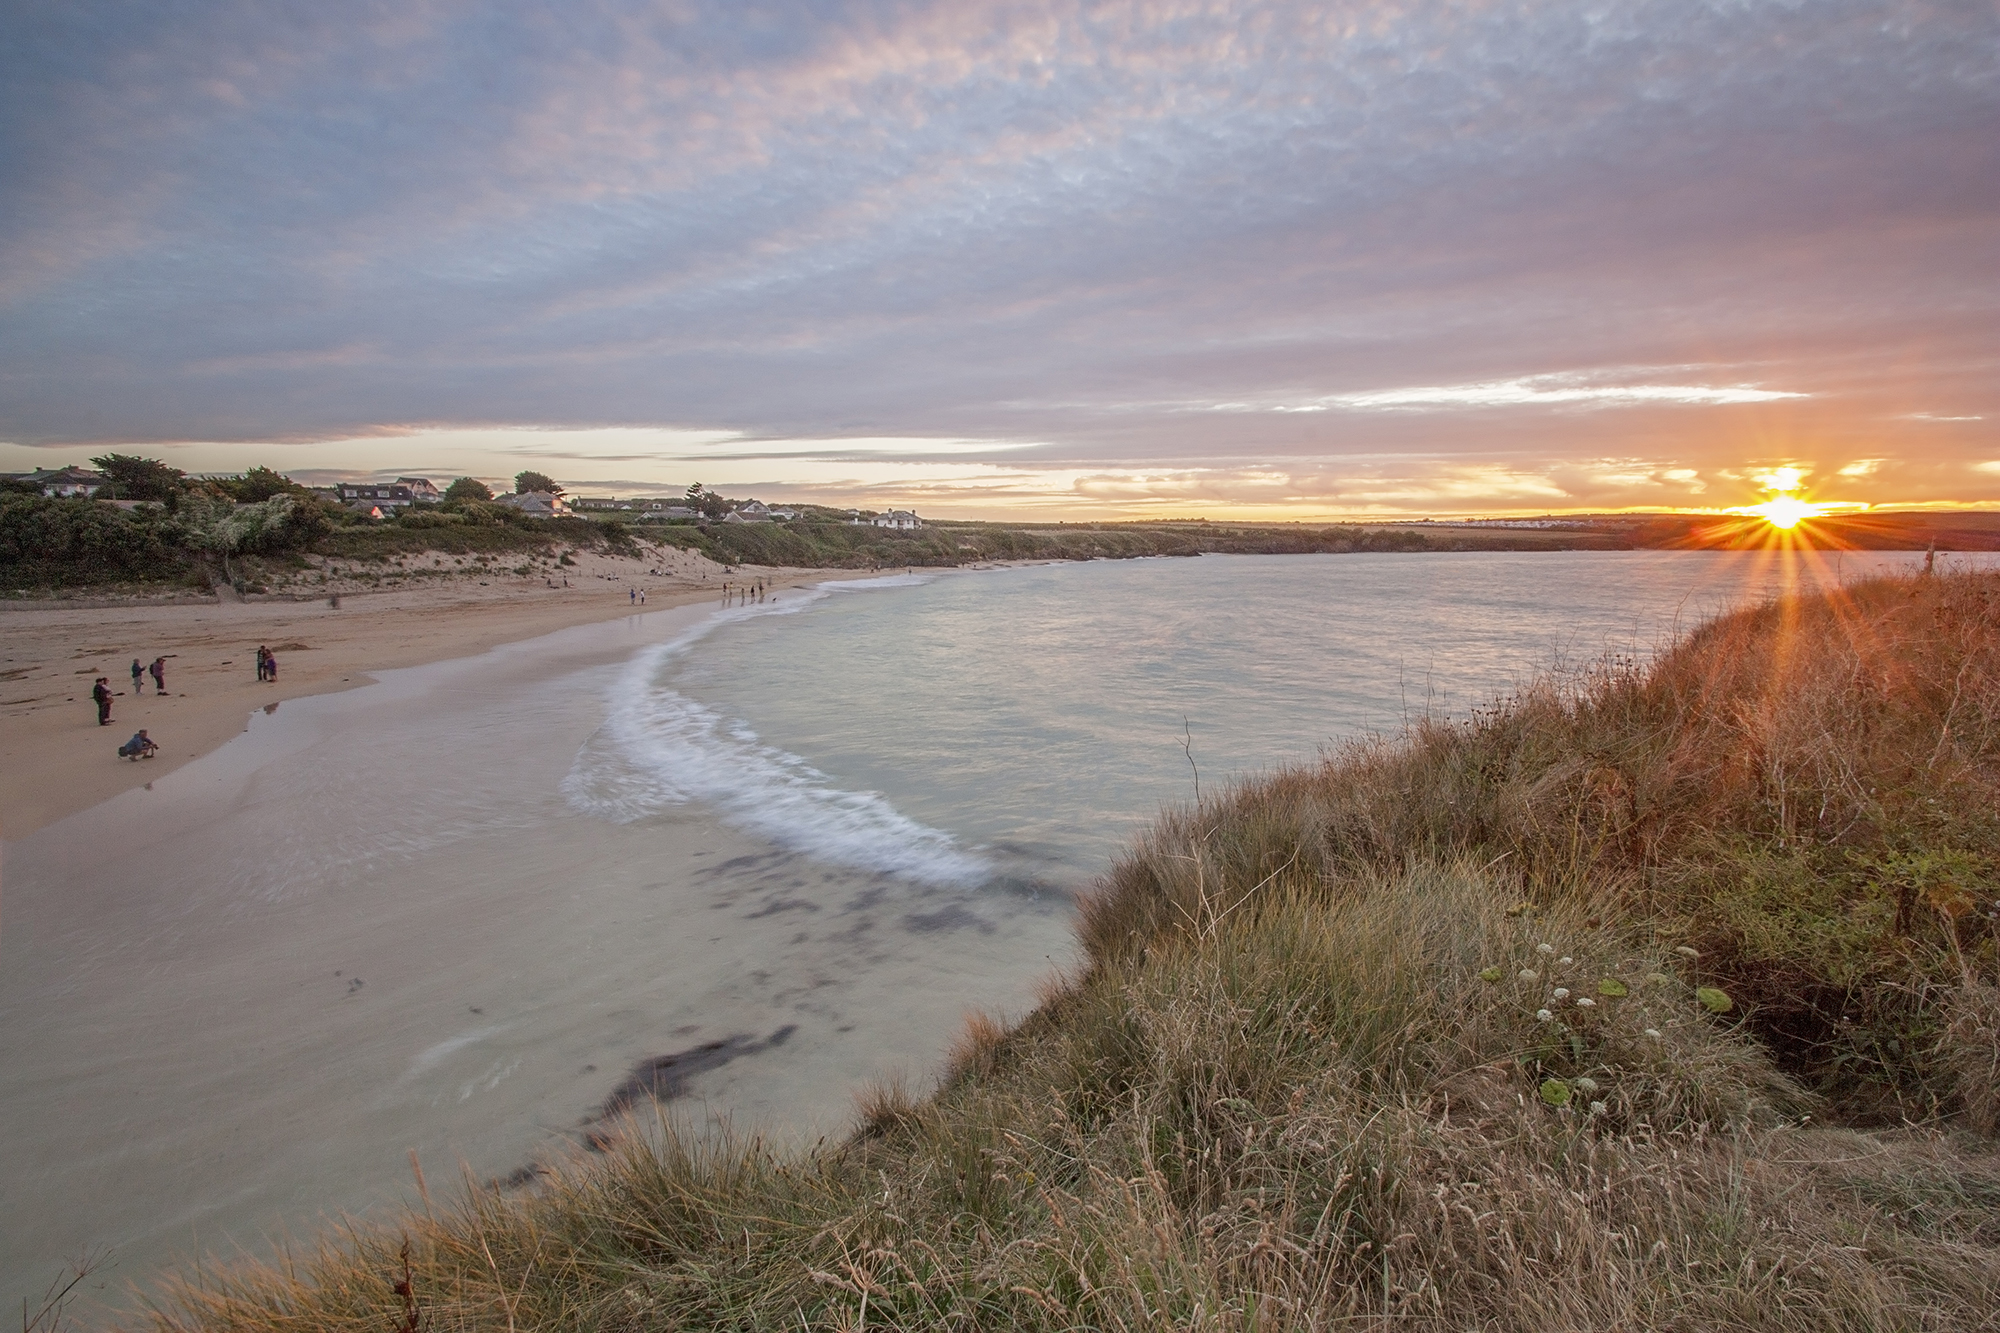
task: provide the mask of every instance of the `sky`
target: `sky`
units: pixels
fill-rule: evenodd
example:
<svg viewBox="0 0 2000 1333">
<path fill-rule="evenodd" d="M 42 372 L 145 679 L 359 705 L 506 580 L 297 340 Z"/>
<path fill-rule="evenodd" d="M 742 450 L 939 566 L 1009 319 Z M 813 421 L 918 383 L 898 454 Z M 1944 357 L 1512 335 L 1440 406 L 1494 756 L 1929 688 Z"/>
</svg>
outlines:
<svg viewBox="0 0 2000 1333">
<path fill-rule="evenodd" d="M 2000 5 L 1869 0 L 1302 4 L 664 1 L 657 3 L 0 2 L 0 469 L 61 465 L 117 449 L 208 472 L 265 463 L 305 480 L 545 471 L 579 494 L 664 494 L 697 481 L 731 495 L 991 518 L 1423 516 L 1742 505 L 1793 474 L 1810 498 L 1880 504 L 2000 504 Z"/>
</svg>

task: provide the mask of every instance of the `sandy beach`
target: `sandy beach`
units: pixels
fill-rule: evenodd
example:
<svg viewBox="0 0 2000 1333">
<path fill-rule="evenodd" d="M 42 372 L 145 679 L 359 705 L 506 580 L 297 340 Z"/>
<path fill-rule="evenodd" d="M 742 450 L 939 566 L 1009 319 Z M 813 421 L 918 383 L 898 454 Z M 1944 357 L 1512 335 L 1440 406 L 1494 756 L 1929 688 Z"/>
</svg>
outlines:
<svg viewBox="0 0 2000 1333">
<path fill-rule="evenodd" d="M 79 1256 L 96 1256 L 88 1302 L 117 1309 L 175 1259 L 271 1251 L 347 1214 L 379 1217 L 412 1201 L 408 1153 L 416 1151 L 433 1181 L 506 1179 L 587 1146 L 625 1108 L 645 1113 L 652 1093 L 686 1111 L 791 1135 L 842 1132 L 856 1088 L 883 1077 L 925 1082 L 968 1009 L 1022 1012 L 1034 978 L 1069 949 L 1067 898 L 1010 890 L 986 894 L 818 863 L 693 802 L 625 821 L 580 810 L 565 787 L 617 704 L 635 659 L 715 624 L 722 580 L 762 578 L 785 599 L 829 572 L 757 570 L 669 584 L 640 563 L 595 561 L 572 572 L 570 591 L 496 581 L 298 604 L 16 609 L 0 619 L 21 689 L 6 717 L 6 874 L 0 959 L 0 1300 L 32 1298 Z M 112 728 L 99 728 L 82 683 L 168 651 L 170 696 L 119 697 Z M 162 760 L 132 765 L 112 751 L 141 724 L 169 748 Z M 259 642 L 278 651 L 280 683 L 260 686 L 252 659 Z M 650 588 L 641 614 L 625 589 Z"/>
<path fill-rule="evenodd" d="M 0 601 L 0 839 L 12 842 L 126 790 L 156 780 L 244 731 L 253 712 L 286 700 L 352 688 L 372 679 L 369 672 L 467 656 L 487 648 L 633 612 L 630 590 L 646 589 L 648 611 L 720 598 L 722 583 L 758 579 L 778 588 L 826 579 L 828 571 L 759 569 L 733 574 L 704 558 L 667 549 L 630 558 L 578 552 L 567 588 L 549 588 L 542 577 L 466 573 L 402 591 L 342 591 L 338 610 L 325 600 L 132 602 L 108 605 Z M 142 726 L 160 746 L 158 757 L 138 764 L 116 758 L 115 749 Z M 129 664 L 165 656 L 167 694 L 156 694 L 150 676 L 134 696 Z M 102 674 L 116 693 L 110 726 L 99 728 L 90 695 L 93 680 Z M 280 662 L 276 683 L 256 680 L 255 649 L 270 646 Z"/>
</svg>

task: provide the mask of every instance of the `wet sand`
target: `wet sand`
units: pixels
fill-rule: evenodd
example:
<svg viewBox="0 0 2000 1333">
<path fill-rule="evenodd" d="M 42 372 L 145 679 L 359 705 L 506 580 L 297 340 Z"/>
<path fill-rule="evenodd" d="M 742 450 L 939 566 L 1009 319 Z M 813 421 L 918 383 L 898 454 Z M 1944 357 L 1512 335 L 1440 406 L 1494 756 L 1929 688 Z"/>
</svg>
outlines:
<svg viewBox="0 0 2000 1333">
<path fill-rule="evenodd" d="M 115 1304 L 175 1255 L 259 1252 L 344 1210 L 378 1215 L 412 1199 L 407 1152 L 417 1150 L 435 1189 L 462 1167 L 480 1180 L 515 1178 L 548 1155 L 583 1150 L 611 1113 L 666 1095 L 687 1112 L 803 1137 L 843 1130 L 862 1082 L 898 1074 L 923 1083 L 969 1008 L 1023 1012 L 1035 977 L 1070 956 L 1067 899 L 1009 888 L 944 888 L 815 864 L 686 806 L 621 825 L 579 814 L 558 790 L 628 659 L 711 613 L 708 596 L 691 606 L 585 625 L 469 657 L 320 684 L 348 691 L 288 699 L 221 748 L 8 844 L 0 973 L 0 1300 L 39 1294 L 66 1262 L 108 1248 L 92 1297 Z M 279 636 L 273 622 L 219 617 L 181 632 L 243 633 L 246 648 Z M 355 619 L 353 599 L 334 617 L 303 606 L 269 613 L 315 618 L 321 642 Z M 218 710 L 258 699 L 245 651 L 242 687 L 216 685 Z M 406 616 L 412 642 L 426 636 L 423 606 L 382 610 Z"/>
</svg>

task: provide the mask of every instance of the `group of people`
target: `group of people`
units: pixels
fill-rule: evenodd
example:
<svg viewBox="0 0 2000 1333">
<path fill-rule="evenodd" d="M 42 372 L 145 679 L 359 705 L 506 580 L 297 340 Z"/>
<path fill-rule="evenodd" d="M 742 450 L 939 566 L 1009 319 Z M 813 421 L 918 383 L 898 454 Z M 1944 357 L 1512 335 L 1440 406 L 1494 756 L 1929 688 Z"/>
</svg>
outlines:
<svg viewBox="0 0 2000 1333">
<path fill-rule="evenodd" d="M 153 681 L 156 695 L 166 695 L 165 677 L 166 659 L 164 655 L 155 658 L 149 666 L 144 666 L 137 657 L 132 661 L 130 669 L 134 696 L 141 695 L 146 677 L 149 673 Z M 132 738 L 118 748 L 118 755 L 134 761 L 155 756 L 159 748 L 144 729 L 139 729 Z M 98 725 L 110 726 L 112 702 L 116 696 L 109 686 L 109 678 L 101 676 L 95 680 L 91 695 L 98 712 Z M 261 645 L 256 649 L 257 677 L 260 682 L 275 682 L 278 673 L 275 655 L 268 646 Z"/>
<path fill-rule="evenodd" d="M 140 660 L 136 658 L 131 663 L 130 671 L 135 695 L 142 694 L 145 675 L 150 673 L 154 682 L 156 694 L 166 694 L 164 682 L 165 656 L 155 657 L 149 667 L 142 667 Z"/>
<path fill-rule="evenodd" d="M 142 665 L 137 657 L 132 661 L 130 669 L 134 695 L 142 694 L 145 677 L 150 672 L 154 682 L 156 694 L 166 694 L 164 681 L 165 657 L 155 657 L 149 668 Z M 91 694 L 98 711 L 98 722 L 100 726 L 109 725 L 111 721 L 111 701 L 115 696 L 109 687 L 109 678 L 100 676 L 95 680 Z"/>
</svg>

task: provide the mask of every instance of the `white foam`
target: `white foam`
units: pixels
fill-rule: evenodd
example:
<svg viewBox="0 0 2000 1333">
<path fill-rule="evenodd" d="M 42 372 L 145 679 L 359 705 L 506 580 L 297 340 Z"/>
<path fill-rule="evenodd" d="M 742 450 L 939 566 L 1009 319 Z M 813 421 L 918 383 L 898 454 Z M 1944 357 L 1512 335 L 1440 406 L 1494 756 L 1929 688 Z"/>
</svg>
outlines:
<svg viewBox="0 0 2000 1333">
<path fill-rule="evenodd" d="M 927 581 L 921 575 L 829 584 L 773 602 L 721 611 L 673 640 L 641 652 L 619 674 L 612 688 L 606 722 L 583 747 L 561 787 L 573 808 L 624 824 L 691 801 L 710 806 L 727 822 L 786 848 L 829 863 L 931 883 L 974 884 L 991 876 L 991 866 L 948 834 L 907 818 L 877 791 L 845 791 L 801 757 L 763 743 L 748 723 L 722 714 L 661 684 L 663 668 L 721 624 L 755 615 L 795 613 L 835 592 L 866 591 Z"/>
</svg>

